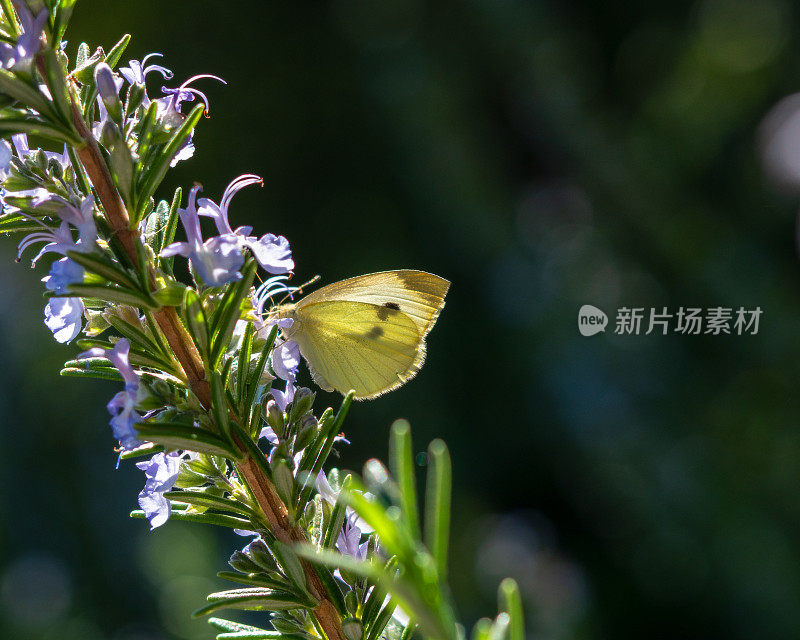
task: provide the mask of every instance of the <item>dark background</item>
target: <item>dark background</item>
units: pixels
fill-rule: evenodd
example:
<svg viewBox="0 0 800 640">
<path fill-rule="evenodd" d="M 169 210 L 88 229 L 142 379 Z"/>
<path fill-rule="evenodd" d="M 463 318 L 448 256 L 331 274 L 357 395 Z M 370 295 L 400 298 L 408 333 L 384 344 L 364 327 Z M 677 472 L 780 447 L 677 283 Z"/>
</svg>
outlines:
<svg viewBox="0 0 800 640">
<path fill-rule="evenodd" d="M 262 175 L 266 185 L 239 193 L 231 209 L 231 220 L 290 238 L 300 281 L 319 272 L 325 283 L 366 272 L 405 267 L 427 269 L 453 281 L 444 313 L 429 339 L 429 359 L 416 381 L 382 399 L 354 406 L 345 429 L 353 444 L 342 453 L 341 465 L 358 470 L 369 457 L 386 457 L 388 427 L 397 416 L 409 418 L 419 452 L 436 436 L 451 447 L 455 471 L 451 586 L 465 624 L 496 611 L 494 591 L 502 576 L 514 575 L 524 590 L 530 637 L 539 639 L 800 638 L 800 398 L 800 291 L 794 239 L 794 201 L 771 190 L 762 176 L 755 145 L 757 125 L 776 100 L 800 88 L 799 8 L 779 0 L 708 0 L 664 3 L 379 0 L 263 3 L 80 0 L 68 35 L 71 58 L 81 40 L 108 48 L 126 31 L 135 35 L 124 60 L 160 50 L 178 82 L 197 73 L 218 73 L 229 85 L 200 81 L 211 100 L 211 119 L 198 127 L 196 156 L 169 174 L 160 195 L 199 180 L 216 202 L 229 180 L 246 171 Z M 0 242 L 0 413 L 0 637 L 15 640 L 174 640 L 212 637 L 205 623 L 187 618 L 209 590 L 227 587 L 214 576 L 239 540 L 231 533 L 171 523 L 151 534 L 145 523 L 127 519 L 144 476 L 129 463 L 117 470 L 104 405 L 118 386 L 58 378 L 58 366 L 75 351 L 55 344 L 42 322 L 41 275 L 13 261 L 15 242 Z M 614 336 L 614 313 L 619 307 L 721 307 L 763 308 L 758 336 Z M 590 302 L 612 316 L 608 331 L 588 339 L 577 333 L 577 309 Z M 160 95 L 160 78 L 148 81 L 151 98 Z"/>
</svg>

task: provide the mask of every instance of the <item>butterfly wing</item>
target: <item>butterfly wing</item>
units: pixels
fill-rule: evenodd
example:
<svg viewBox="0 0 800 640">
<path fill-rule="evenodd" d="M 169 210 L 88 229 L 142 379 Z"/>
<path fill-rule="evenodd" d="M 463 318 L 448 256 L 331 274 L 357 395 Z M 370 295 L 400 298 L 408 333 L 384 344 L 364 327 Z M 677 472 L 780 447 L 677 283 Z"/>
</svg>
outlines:
<svg viewBox="0 0 800 640">
<path fill-rule="evenodd" d="M 444 305 L 444 298 L 450 286 L 449 281 L 433 274 L 416 270 L 394 270 L 362 275 L 328 285 L 310 294 L 298 302 L 296 306 L 298 310 L 315 303 L 335 300 L 367 303 L 392 310 L 400 311 L 409 317 L 415 323 L 422 338 L 430 331 Z"/>
<path fill-rule="evenodd" d="M 422 365 L 425 355 L 425 344 L 416 322 L 410 315 L 396 309 L 361 301 L 326 299 L 308 302 L 305 298 L 295 311 L 295 323 L 291 337 L 297 342 L 317 384 L 325 390 L 336 390 L 344 394 L 353 388 L 356 399 L 370 399 L 397 388 L 416 374 Z"/>
</svg>

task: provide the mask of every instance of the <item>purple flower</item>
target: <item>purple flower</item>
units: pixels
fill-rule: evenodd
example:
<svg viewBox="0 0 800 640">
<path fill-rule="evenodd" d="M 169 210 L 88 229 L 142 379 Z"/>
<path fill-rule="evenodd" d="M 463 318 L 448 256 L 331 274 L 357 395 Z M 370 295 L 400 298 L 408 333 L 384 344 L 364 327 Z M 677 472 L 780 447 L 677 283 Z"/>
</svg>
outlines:
<svg viewBox="0 0 800 640">
<path fill-rule="evenodd" d="M 109 350 L 98 347 L 86 351 L 78 355 L 77 359 L 101 357 L 108 359 L 121 375 L 125 384 L 124 390 L 116 394 L 107 405 L 107 409 L 112 416 L 110 423 L 114 436 L 120 441 L 122 448 L 128 450 L 140 445 L 134 425 L 143 421 L 142 417 L 135 411 L 135 405 L 140 392 L 139 378 L 129 361 L 130 342 L 126 339 L 121 339 Z"/>
<path fill-rule="evenodd" d="M 21 160 L 32 154 L 28 142 L 26 134 L 21 133 L 12 135 L 13 146 L 17 155 Z M 55 159 L 63 170 L 72 165 L 69 156 L 66 144 L 65 143 L 62 153 L 44 150 L 45 157 L 49 160 Z M 41 151 L 38 148 L 35 152 Z"/>
<path fill-rule="evenodd" d="M 179 124 L 182 122 L 184 115 L 181 111 L 181 104 L 184 102 L 193 102 L 196 96 L 204 103 L 205 109 L 205 115 L 208 116 L 209 110 L 209 103 L 206 95 L 202 92 L 194 88 L 189 86 L 196 80 L 207 78 L 214 79 L 227 85 L 226 81 L 219 77 L 211 74 L 199 74 L 188 79 L 181 85 L 177 88 L 162 87 L 162 91 L 166 96 L 157 100 L 159 107 L 159 115 L 168 119 L 170 125 Z"/>
<path fill-rule="evenodd" d="M 258 176 L 251 174 L 245 174 L 236 178 L 226 187 L 219 205 L 204 197 L 198 201 L 199 209 L 197 214 L 214 218 L 219 234 L 236 234 L 243 247 L 248 247 L 263 269 L 272 274 L 284 274 L 290 272 L 295 268 L 288 240 L 284 237 L 269 233 L 259 238 L 247 235 L 253 230 L 251 226 L 242 226 L 233 231 L 228 218 L 228 209 L 233 196 L 244 187 L 254 184 L 263 184 L 263 180 Z"/>
<path fill-rule="evenodd" d="M 127 67 L 120 67 L 119 72 L 130 85 L 145 85 L 145 79 L 147 74 L 154 71 L 160 73 L 167 81 L 173 77 L 172 71 L 160 65 L 147 65 L 147 61 L 153 57 L 162 57 L 162 53 L 150 53 L 143 58 L 141 62 L 137 60 L 130 60 Z M 151 103 L 145 91 L 143 102 L 145 109 Z"/>
<path fill-rule="evenodd" d="M 360 528 L 356 525 L 356 517 L 354 513 L 346 518 L 341 531 L 337 539 L 336 547 L 342 554 L 351 556 L 356 559 L 361 560 L 366 559 L 368 548 L 368 542 L 360 543 L 362 532 Z"/>
<path fill-rule="evenodd" d="M 203 242 L 198 214 L 196 208 L 196 196 L 201 187 L 195 184 L 190 193 L 187 208 L 178 211 L 187 236 L 187 242 L 176 242 L 163 249 L 160 255 L 165 257 L 177 255 L 181 255 L 189 259 L 194 270 L 206 285 L 219 286 L 242 279 L 240 271 L 245 259 L 233 234 L 217 236 Z"/>
<path fill-rule="evenodd" d="M 53 262 L 48 276 L 41 278 L 47 289 L 53 291 L 58 294 L 63 294 L 68 292 L 68 285 L 76 283 L 83 282 L 84 276 L 84 268 L 69 258 L 62 258 Z"/>
<path fill-rule="evenodd" d="M 54 297 L 49 300 L 44 310 L 45 324 L 59 343 L 69 343 L 78 335 L 81 329 L 84 306 L 82 300 L 74 297 L 58 298 Z"/>
<path fill-rule="evenodd" d="M 49 203 L 64 204 L 56 213 L 60 219 L 72 225 L 78 230 L 80 251 L 90 251 L 94 248 L 97 238 L 97 232 L 94 217 L 94 196 L 88 196 L 82 200 L 79 208 L 59 196 L 51 195 L 34 202 L 40 204 Z"/>
<path fill-rule="evenodd" d="M 272 354 L 272 364 L 275 374 L 288 382 L 295 382 L 300 362 L 300 352 L 298 344 L 292 340 L 286 340 L 274 348 Z"/>
<path fill-rule="evenodd" d="M 35 232 L 25 236 L 18 246 L 18 260 L 20 259 L 23 252 L 30 246 L 41 241 L 45 243 L 38 253 L 31 261 L 32 268 L 42 255 L 47 252 L 55 252 L 64 255 L 70 250 L 76 250 L 77 246 L 67 223 L 63 222 L 58 228 L 52 228 L 37 219 L 20 212 L 20 214 L 39 224 L 43 227 L 44 231 Z"/>
<path fill-rule="evenodd" d="M 142 444 L 138 439 L 134 425 L 144 420 L 135 410 L 136 392 L 127 389 L 117 393 L 107 405 L 107 409 L 112 416 L 109 422 L 114 436 L 120 443 L 121 447 L 126 450 L 130 450 Z"/>
<path fill-rule="evenodd" d="M 272 427 L 268 425 L 269 426 L 264 427 L 259 434 L 259 439 L 266 439 L 271 446 L 272 447 L 267 456 L 268 461 L 272 463 L 273 455 L 280 443 L 280 439 Z M 302 458 L 304 451 L 300 451 L 296 452 L 292 459 L 292 464 L 293 470 L 296 470 Z M 270 402 L 275 402 L 271 400 Z"/>
<path fill-rule="evenodd" d="M 138 496 L 138 502 L 151 526 L 151 530 L 164 524 L 168 519 L 171 513 L 171 501 L 163 495 L 172 489 L 177 479 L 185 454 L 178 452 L 162 453 L 154 454 L 150 460 L 137 463 L 136 466 L 145 473 L 146 479 L 144 487 Z"/>
<path fill-rule="evenodd" d="M 21 241 L 18 247 L 18 257 L 30 246 L 38 242 L 46 243 L 32 261 L 32 267 L 45 252 L 55 252 L 64 255 L 70 250 L 86 252 L 93 250 L 96 244 L 97 234 L 93 213 L 94 199 L 90 196 L 83 199 L 79 208 L 59 196 L 53 195 L 43 189 L 33 191 L 33 196 L 32 206 L 50 211 L 55 210 L 55 214 L 63 221 L 57 229 L 50 227 L 40 220 L 19 210 L 20 214 L 42 226 L 44 230 L 30 234 Z M 75 241 L 69 228 L 70 224 L 77 228 L 79 235 L 79 241 Z"/>
<path fill-rule="evenodd" d="M 285 413 L 289 404 L 293 401 L 296 389 L 293 381 L 289 380 L 286 385 L 284 392 L 274 388 L 270 389 L 270 393 L 280 411 Z"/>
<path fill-rule="evenodd" d="M 9 173 L 11 160 L 13 156 L 11 146 L 7 140 L 0 140 L 0 181 L 4 180 L 8 177 Z"/>
<path fill-rule="evenodd" d="M 222 78 L 209 74 L 201 74 L 188 79 L 177 89 L 162 87 L 162 91 L 166 96 L 156 100 L 158 107 L 158 121 L 161 126 L 168 129 L 179 126 L 186 117 L 181 111 L 181 103 L 194 101 L 195 97 L 199 98 L 205 104 L 205 114 L 208 118 L 209 104 L 206 95 L 198 90 L 188 86 L 196 80 L 206 78 L 214 79 L 227 84 Z M 170 163 L 173 168 L 180 161 L 192 157 L 195 148 L 192 141 L 193 131 Z"/>
<path fill-rule="evenodd" d="M 99 347 L 92 348 L 78 355 L 77 359 L 102 357 L 107 359 L 118 371 L 122 377 L 127 389 L 134 392 L 138 391 L 139 379 L 138 375 L 130 364 L 129 360 L 130 344 L 128 340 L 123 338 L 117 341 L 114 345 L 112 349 L 106 349 Z"/>
<path fill-rule="evenodd" d="M 26 3 L 19 0 L 12 0 L 17 11 L 22 32 L 19 37 L 16 44 L 0 43 L 0 67 L 23 72 L 29 72 L 33 58 L 41 46 L 41 37 L 46 22 L 49 16 L 48 10 L 44 7 L 35 17 Z"/>
<path fill-rule="evenodd" d="M 294 268 L 294 263 L 288 240 L 283 236 L 277 236 L 271 233 L 263 235 L 258 241 L 255 237 L 246 238 L 247 245 L 260 265 L 268 272 L 274 274 L 281 274 L 291 272 Z"/>
<path fill-rule="evenodd" d="M 228 218 L 228 208 L 234 195 L 244 187 L 254 184 L 259 184 L 263 186 L 263 180 L 258 176 L 251 174 L 244 174 L 234 179 L 226 188 L 219 205 L 206 198 L 201 198 L 198 202 L 199 207 L 198 214 L 214 218 L 216 226 L 220 234 L 229 234 L 236 233 L 242 235 L 247 235 L 252 231 L 252 227 L 248 226 L 244 226 L 240 227 L 234 232 L 230 225 Z"/>
<path fill-rule="evenodd" d="M 53 210 L 63 221 L 58 228 L 50 227 L 37 218 L 19 210 L 21 215 L 39 224 L 44 231 L 35 232 L 23 238 L 18 247 L 18 259 L 26 248 L 38 242 L 46 243 L 32 261 L 32 268 L 45 252 L 54 252 L 64 255 L 71 250 L 84 252 L 92 250 L 95 246 L 97 235 L 93 214 L 93 197 L 83 199 L 80 209 L 61 197 L 51 194 L 45 190 L 40 189 L 33 192 L 33 206 Z M 78 298 L 52 298 L 45 307 L 45 324 L 51 331 L 58 342 L 64 343 L 73 340 L 81 330 L 84 307 L 83 302 Z M 50 274 L 43 279 L 47 288 L 59 294 L 68 293 L 68 285 L 83 281 L 84 269 L 72 260 L 65 258 L 54 262 L 51 266 Z M 79 234 L 79 241 L 75 242 L 69 224 L 77 227 Z M 27 145 L 27 139 L 14 140 L 15 145 Z"/>
<path fill-rule="evenodd" d="M 23 158 L 30 153 L 29 144 L 28 145 L 27 135 L 23 133 L 12 135 L 12 142 L 15 149 L 19 158 Z"/>
</svg>

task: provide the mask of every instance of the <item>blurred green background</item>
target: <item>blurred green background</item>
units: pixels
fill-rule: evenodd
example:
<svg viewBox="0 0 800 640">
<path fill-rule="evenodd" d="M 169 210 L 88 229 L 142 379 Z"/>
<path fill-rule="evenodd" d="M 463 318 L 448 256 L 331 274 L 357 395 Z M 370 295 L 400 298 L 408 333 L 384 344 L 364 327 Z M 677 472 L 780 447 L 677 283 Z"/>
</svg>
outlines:
<svg viewBox="0 0 800 640">
<path fill-rule="evenodd" d="M 429 339 L 429 359 L 416 381 L 382 399 L 354 406 L 345 429 L 353 444 L 342 452 L 340 465 L 358 470 L 369 457 L 385 457 L 389 424 L 398 416 L 410 419 L 418 451 L 439 436 L 450 445 L 456 470 L 451 585 L 464 623 L 495 613 L 495 586 L 504 575 L 517 577 L 524 591 L 530 635 L 538 640 L 671 638 L 800 639 L 800 322 L 800 267 L 794 246 L 796 201 L 769 188 L 761 171 L 755 143 L 758 122 L 778 99 L 800 88 L 800 8 L 778 0 L 708 0 L 669 3 L 403 0 L 263 3 L 80 0 L 68 36 L 71 57 L 81 39 L 108 49 L 124 31 L 135 35 L 125 60 L 160 50 L 178 82 L 197 73 L 218 73 L 229 86 L 205 80 L 213 116 L 198 128 L 196 157 L 171 172 L 160 195 L 199 180 L 214 201 L 233 177 L 249 171 L 263 176 L 265 185 L 239 193 L 231 209 L 232 222 L 286 235 L 292 243 L 300 281 L 319 272 L 325 281 L 400 266 L 427 269 L 453 281 L 446 309 Z M 213 637 L 205 622 L 187 617 L 208 591 L 224 586 L 214 577 L 239 539 L 230 533 L 171 523 L 153 533 L 129 518 L 144 476 L 129 463 L 117 470 L 104 404 L 118 386 L 59 378 L 58 367 L 75 350 L 58 347 L 42 324 L 41 270 L 14 263 L 15 242 L 0 242 L 0 414 L 0 638 L 12 640 L 187 640 Z M 757 336 L 579 336 L 576 310 L 588 302 L 612 315 L 618 307 L 761 307 L 764 313 Z M 160 95 L 159 77 L 149 77 L 150 96 Z"/>
</svg>

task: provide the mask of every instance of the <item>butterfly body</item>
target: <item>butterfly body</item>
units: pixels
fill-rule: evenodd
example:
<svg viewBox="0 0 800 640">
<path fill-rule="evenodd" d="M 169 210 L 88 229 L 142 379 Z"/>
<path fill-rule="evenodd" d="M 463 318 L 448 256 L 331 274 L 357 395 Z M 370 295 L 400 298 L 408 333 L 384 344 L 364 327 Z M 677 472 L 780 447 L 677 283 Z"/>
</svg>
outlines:
<svg viewBox="0 0 800 640">
<path fill-rule="evenodd" d="M 292 326 L 283 331 L 285 338 L 296 341 L 317 385 L 326 390 L 336 390 L 344 394 L 353 388 L 356 399 L 371 399 L 397 388 L 416 375 L 424 361 L 426 352 L 425 339 L 444 305 L 444 299 L 450 283 L 438 276 L 416 270 L 397 270 L 364 275 L 334 283 L 315 291 L 294 304 L 282 305 L 273 310 L 274 317 L 293 319 Z"/>
</svg>

